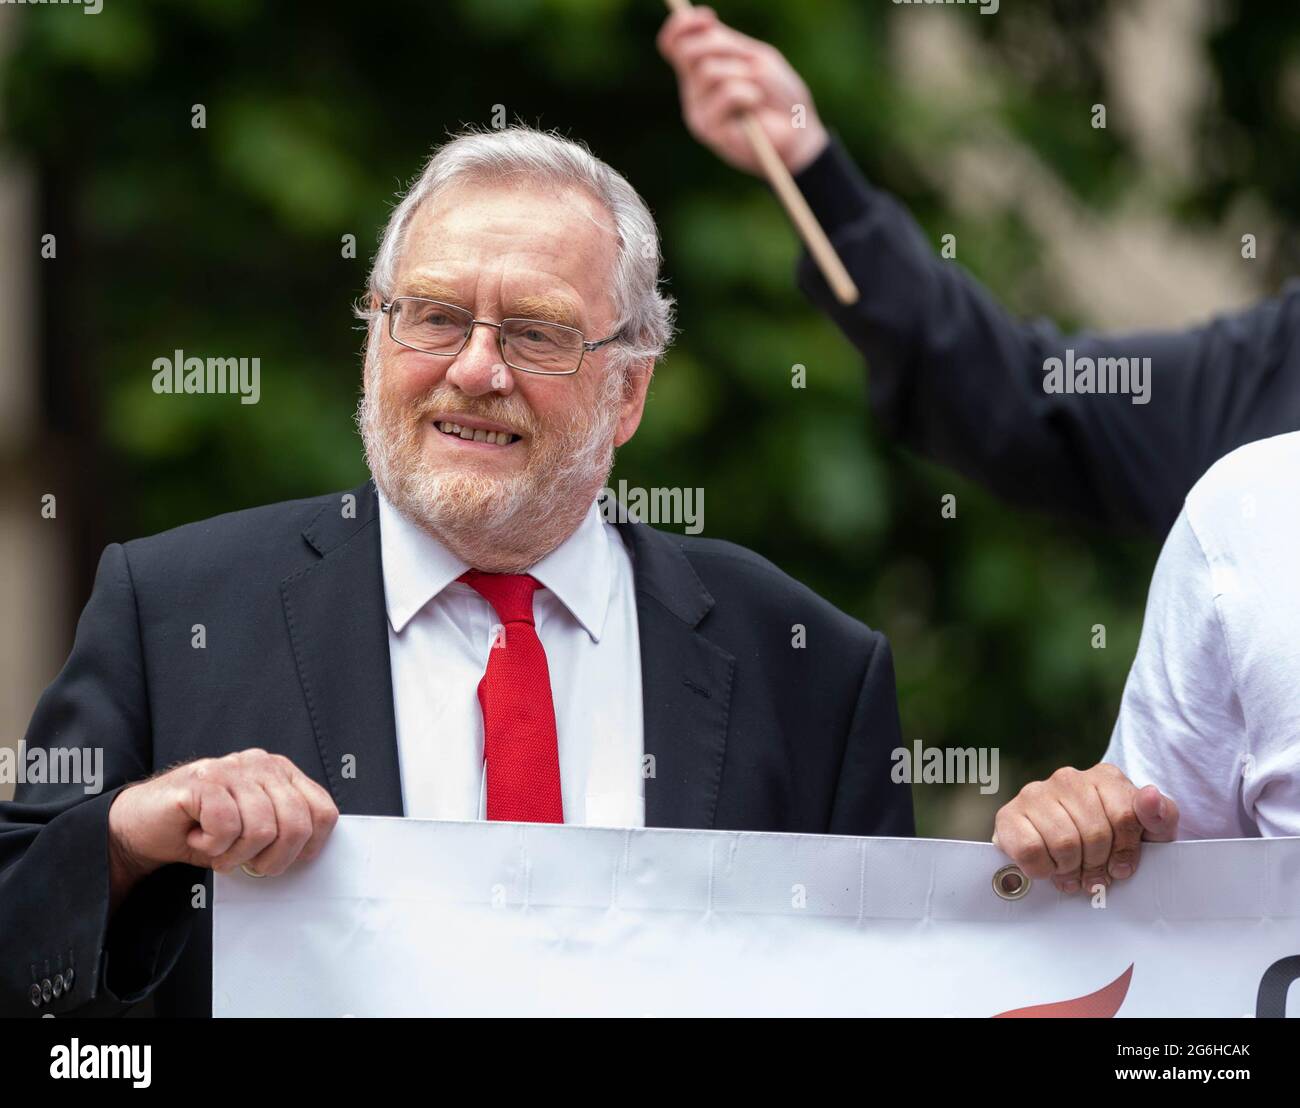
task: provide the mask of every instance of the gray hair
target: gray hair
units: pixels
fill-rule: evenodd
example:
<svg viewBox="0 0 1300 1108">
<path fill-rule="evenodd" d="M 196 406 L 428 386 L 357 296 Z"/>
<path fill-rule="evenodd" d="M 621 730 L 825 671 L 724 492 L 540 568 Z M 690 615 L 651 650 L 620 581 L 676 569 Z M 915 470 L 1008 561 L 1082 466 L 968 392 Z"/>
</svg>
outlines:
<svg viewBox="0 0 1300 1108">
<path fill-rule="evenodd" d="M 454 136 L 434 150 L 414 184 L 404 194 L 390 216 L 372 265 L 368 286 L 371 296 L 380 301 L 391 298 L 398 263 L 413 215 L 423 203 L 455 183 L 466 180 L 509 181 L 535 181 L 557 187 L 582 188 L 605 206 L 613 219 L 618 245 L 611 291 L 622 341 L 608 347 L 615 367 L 624 369 L 637 360 L 662 358 L 673 334 L 673 300 L 659 290 L 661 253 L 659 232 L 649 209 L 627 179 L 594 155 L 586 145 L 549 132 L 518 125 L 499 130 L 468 129 Z M 374 322 L 375 311 L 367 306 L 358 309 L 358 315 Z"/>
</svg>

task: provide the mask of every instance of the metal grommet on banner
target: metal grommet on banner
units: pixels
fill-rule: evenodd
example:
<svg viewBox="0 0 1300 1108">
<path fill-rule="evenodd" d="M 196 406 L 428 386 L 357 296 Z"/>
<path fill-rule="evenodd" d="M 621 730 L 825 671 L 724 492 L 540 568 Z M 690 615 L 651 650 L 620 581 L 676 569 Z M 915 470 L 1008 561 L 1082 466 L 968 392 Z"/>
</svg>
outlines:
<svg viewBox="0 0 1300 1108">
<path fill-rule="evenodd" d="M 1003 867 L 996 871 L 992 880 L 992 886 L 996 895 L 1005 900 L 1017 900 L 1025 896 L 1029 890 L 1032 881 L 1017 866 L 1012 864 Z"/>
<path fill-rule="evenodd" d="M 246 863 L 241 863 L 241 870 L 250 877 L 259 879 L 267 877 L 266 875 L 258 872 Z"/>
</svg>

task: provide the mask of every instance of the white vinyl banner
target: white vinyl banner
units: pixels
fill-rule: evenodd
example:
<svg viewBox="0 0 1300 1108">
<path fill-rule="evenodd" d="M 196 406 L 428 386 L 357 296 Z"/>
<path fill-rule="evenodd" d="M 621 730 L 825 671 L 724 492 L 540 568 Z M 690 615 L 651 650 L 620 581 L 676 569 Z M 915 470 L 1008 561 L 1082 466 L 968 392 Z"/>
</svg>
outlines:
<svg viewBox="0 0 1300 1108">
<path fill-rule="evenodd" d="M 1213 1016 L 1300 1015 L 1300 838 L 1146 845 L 1137 876 L 1101 894 L 1066 896 L 1039 880 L 1018 900 L 998 896 L 992 879 L 1007 860 L 992 844 L 927 840 L 342 817 L 321 857 L 275 878 L 219 875 L 215 884 L 213 1011 L 215 1016 L 309 1016 L 520 1015 Z"/>
</svg>

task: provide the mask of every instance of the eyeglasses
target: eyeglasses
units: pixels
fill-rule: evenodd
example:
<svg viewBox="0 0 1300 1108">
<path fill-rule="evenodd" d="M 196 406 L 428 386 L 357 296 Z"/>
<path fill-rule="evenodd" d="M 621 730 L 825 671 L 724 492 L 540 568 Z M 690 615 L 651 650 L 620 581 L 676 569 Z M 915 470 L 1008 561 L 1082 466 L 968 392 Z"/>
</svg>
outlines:
<svg viewBox="0 0 1300 1108">
<path fill-rule="evenodd" d="M 475 324 L 497 328 L 502 359 L 510 368 L 530 373 L 549 375 L 571 375 L 578 372 L 586 352 L 593 351 L 622 338 L 622 331 L 601 340 L 587 341 L 581 331 L 561 324 L 521 318 L 507 318 L 498 323 L 475 319 L 471 312 L 454 305 L 417 297 L 398 297 L 381 305 L 380 310 L 388 316 L 390 337 L 399 344 L 422 353 L 454 358 L 467 346 Z"/>
</svg>

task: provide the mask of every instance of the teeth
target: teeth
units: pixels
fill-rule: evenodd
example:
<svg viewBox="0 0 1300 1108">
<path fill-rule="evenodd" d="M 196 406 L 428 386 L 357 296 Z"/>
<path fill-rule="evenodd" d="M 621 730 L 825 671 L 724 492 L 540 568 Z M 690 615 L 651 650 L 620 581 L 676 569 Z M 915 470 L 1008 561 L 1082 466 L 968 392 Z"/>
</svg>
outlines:
<svg viewBox="0 0 1300 1108">
<path fill-rule="evenodd" d="M 442 421 L 435 424 L 441 432 L 457 436 L 468 441 L 484 442 L 496 445 L 508 445 L 512 439 L 511 433 L 469 428 L 450 421 Z"/>
</svg>

